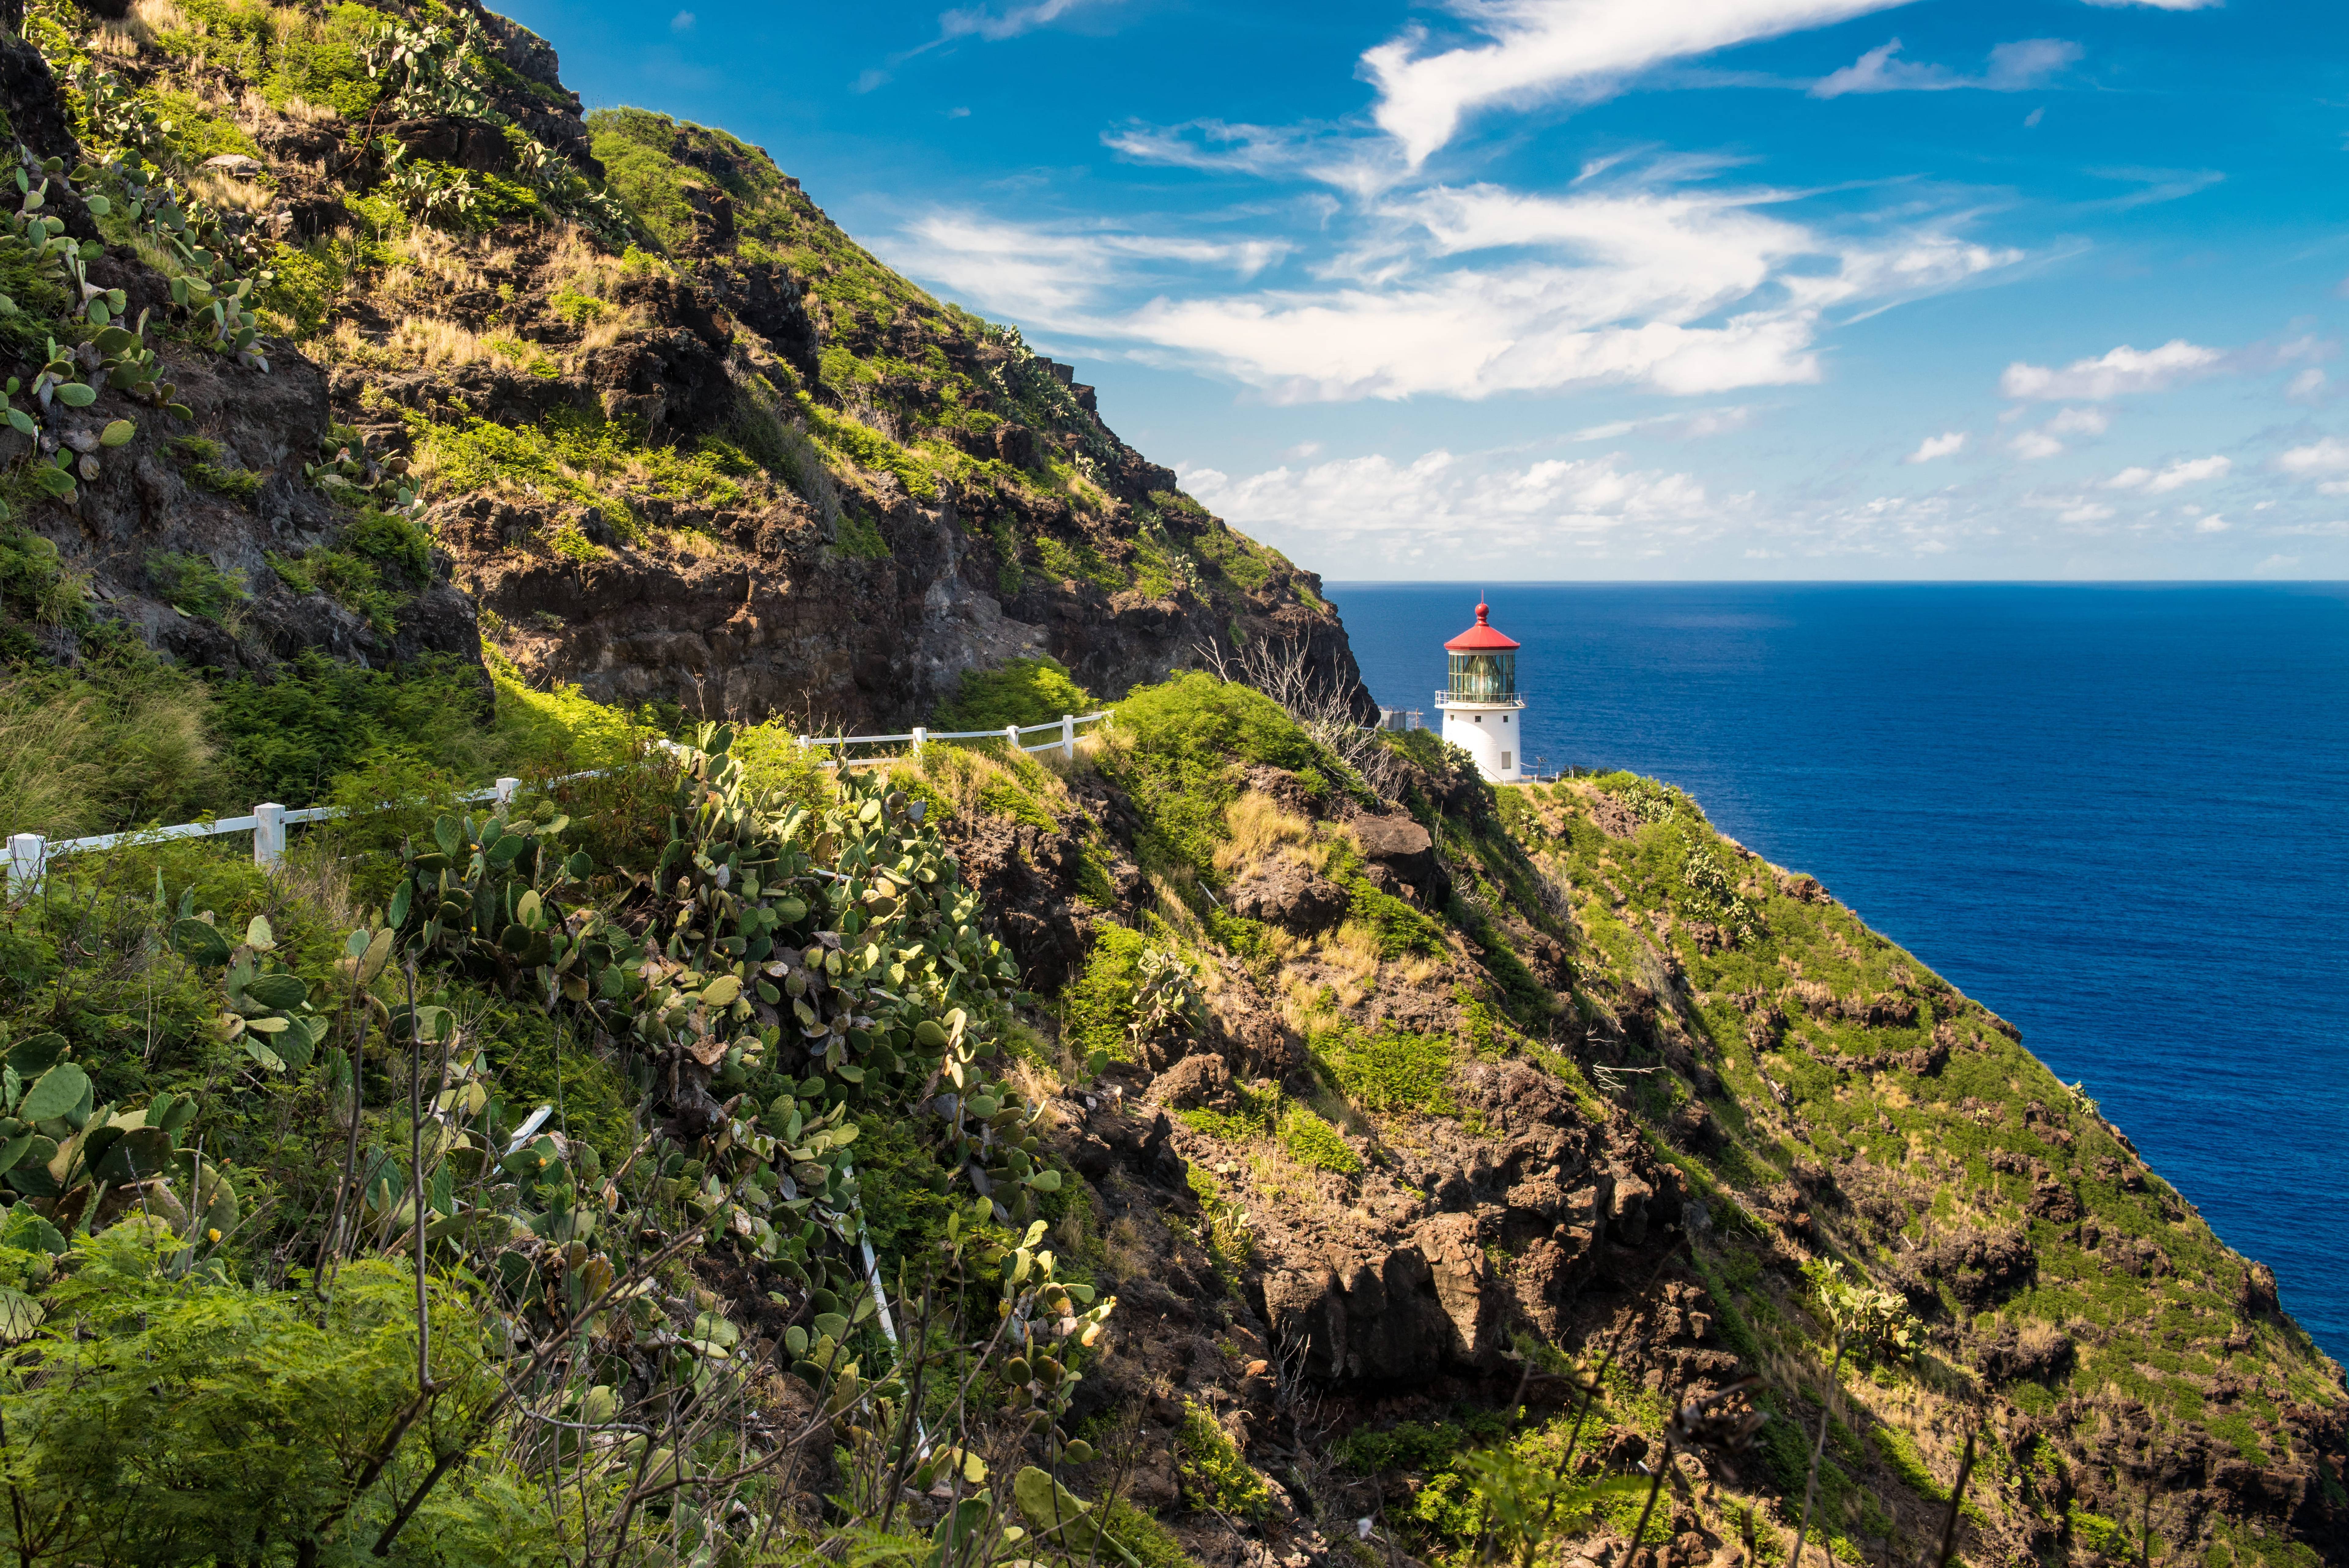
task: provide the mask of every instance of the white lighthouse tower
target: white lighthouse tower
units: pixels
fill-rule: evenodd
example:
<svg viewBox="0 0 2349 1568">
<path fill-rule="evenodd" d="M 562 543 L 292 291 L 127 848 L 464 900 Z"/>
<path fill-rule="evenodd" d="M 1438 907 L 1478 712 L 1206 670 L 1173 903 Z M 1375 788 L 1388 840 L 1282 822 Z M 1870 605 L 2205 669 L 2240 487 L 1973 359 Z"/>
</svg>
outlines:
<svg viewBox="0 0 2349 1568">
<path fill-rule="evenodd" d="M 1515 680 L 1517 643 L 1489 625 L 1489 607 L 1481 601 L 1475 607 L 1475 624 L 1444 645 L 1449 656 L 1449 682 L 1436 693 L 1436 704 L 1443 713 L 1442 738 L 1467 751 L 1489 783 L 1518 783 L 1523 761 L 1522 719 L 1526 704 Z"/>
</svg>

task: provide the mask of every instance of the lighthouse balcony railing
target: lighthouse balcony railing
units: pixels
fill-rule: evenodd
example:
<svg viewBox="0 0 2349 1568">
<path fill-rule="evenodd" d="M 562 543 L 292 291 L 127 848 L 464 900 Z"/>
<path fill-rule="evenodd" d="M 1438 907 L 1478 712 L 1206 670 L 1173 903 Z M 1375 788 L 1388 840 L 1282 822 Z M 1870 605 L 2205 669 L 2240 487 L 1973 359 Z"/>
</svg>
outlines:
<svg viewBox="0 0 2349 1568">
<path fill-rule="evenodd" d="M 1439 708 L 1458 705 L 1498 707 L 1505 706 L 1522 707 L 1526 705 L 1527 694 L 1522 690 L 1482 692 L 1445 688 L 1435 690 L 1436 704 Z"/>
</svg>

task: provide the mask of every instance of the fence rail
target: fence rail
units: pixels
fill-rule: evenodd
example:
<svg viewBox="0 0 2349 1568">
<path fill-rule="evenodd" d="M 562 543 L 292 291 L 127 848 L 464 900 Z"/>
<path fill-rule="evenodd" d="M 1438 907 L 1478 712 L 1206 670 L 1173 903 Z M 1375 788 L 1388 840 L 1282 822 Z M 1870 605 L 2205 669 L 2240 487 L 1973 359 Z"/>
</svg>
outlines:
<svg viewBox="0 0 2349 1568">
<path fill-rule="evenodd" d="M 1107 723 L 1112 718 L 1112 710 L 1083 715 L 1064 714 L 1058 720 L 1028 726 L 1010 725 L 999 730 L 960 732 L 933 732 L 920 726 L 898 734 L 843 737 L 798 736 L 799 744 L 807 749 L 842 748 L 842 756 L 825 761 L 826 766 L 853 766 L 889 760 L 886 756 L 852 757 L 846 754 L 847 747 L 909 744 L 916 753 L 930 742 L 1001 739 L 1025 753 L 1058 750 L 1073 760 L 1078 732 L 1082 726 Z M 1025 743 L 1023 736 L 1051 732 L 1055 738 L 1033 745 Z"/>
<path fill-rule="evenodd" d="M 56 841 L 30 832 L 13 835 L 7 844 L 6 891 L 12 898 L 36 889 L 51 862 L 67 855 L 109 849 L 124 844 L 251 833 L 254 864 L 269 869 L 284 859 L 288 827 L 326 820 L 337 815 L 337 808 L 323 806 L 292 809 L 276 803 L 260 803 L 243 815 Z M 1109 711 L 1084 715 L 1064 715 L 1057 721 L 996 731 L 932 732 L 921 727 L 895 735 L 797 738 L 802 748 L 842 748 L 843 755 L 826 762 L 827 766 L 854 766 L 890 760 L 887 756 L 852 757 L 844 754 L 848 747 L 910 743 L 916 753 L 931 741 L 1002 739 L 1026 753 L 1059 749 L 1073 759 L 1078 727 L 1109 721 Z M 490 787 L 461 794 L 455 798 L 469 802 L 511 803 L 522 784 L 520 778 L 502 777 Z M 1052 732 L 1054 738 L 1040 744 L 1025 744 L 1023 735 Z M 567 775 L 550 783 L 595 776 L 598 771 Z M 672 742 L 662 741 L 664 750 L 681 750 Z"/>
</svg>

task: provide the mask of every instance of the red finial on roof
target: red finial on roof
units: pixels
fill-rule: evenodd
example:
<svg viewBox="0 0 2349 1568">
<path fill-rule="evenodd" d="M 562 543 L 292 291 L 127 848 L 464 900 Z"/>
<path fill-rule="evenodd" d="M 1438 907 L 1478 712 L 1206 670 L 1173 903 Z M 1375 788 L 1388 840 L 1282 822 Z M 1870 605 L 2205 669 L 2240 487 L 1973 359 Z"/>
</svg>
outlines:
<svg viewBox="0 0 2349 1568">
<path fill-rule="evenodd" d="M 1502 651 L 1517 649 L 1520 644 L 1489 626 L 1489 605 L 1480 601 L 1476 607 L 1476 624 L 1446 643 L 1446 650 L 1455 652 Z"/>
</svg>

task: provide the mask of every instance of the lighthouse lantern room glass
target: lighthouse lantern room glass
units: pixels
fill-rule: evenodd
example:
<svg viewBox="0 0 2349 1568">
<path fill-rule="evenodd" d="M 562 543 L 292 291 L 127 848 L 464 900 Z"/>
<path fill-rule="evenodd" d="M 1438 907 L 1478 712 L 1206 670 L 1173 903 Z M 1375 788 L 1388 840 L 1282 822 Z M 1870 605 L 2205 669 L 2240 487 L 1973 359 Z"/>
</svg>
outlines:
<svg viewBox="0 0 2349 1568">
<path fill-rule="evenodd" d="M 1516 696 L 1516 654 L 1514 650 L 1499 651 L 1450 652 L 1450 696 L 1464 701 L 1506 701 Z"/>
</svg>

